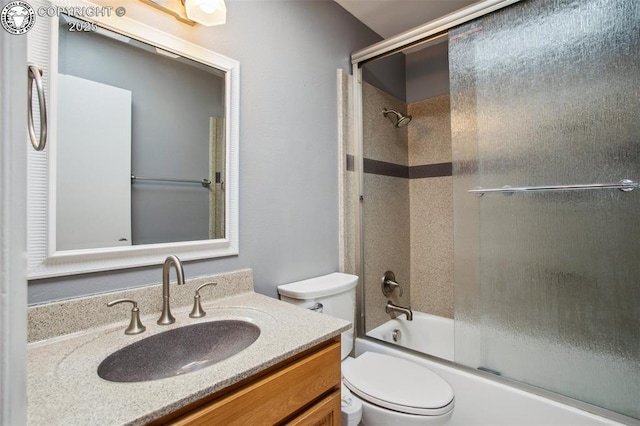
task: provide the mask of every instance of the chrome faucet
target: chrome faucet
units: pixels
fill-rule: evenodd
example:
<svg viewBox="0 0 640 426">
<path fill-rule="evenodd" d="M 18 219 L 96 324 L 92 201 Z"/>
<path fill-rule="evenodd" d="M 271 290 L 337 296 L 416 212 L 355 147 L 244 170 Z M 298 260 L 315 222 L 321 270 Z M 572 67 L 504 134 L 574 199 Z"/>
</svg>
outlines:
<svg viewBox="0 0 640 426">
<path fill-rule="evenodd" d="M 385 312 L 388 314 L 394 313 L 405 314 L 408 321 L 412 321 L 413 318 L 413 314 L 411 308 L 407 308 L 395 305 L 390 301 L 388 301 L 385 308 Z"/>
<path fill-rule="evenodd" d="M 174 323 L 175 319 L 170 312 L 170 294 L 169 290 L 170 280 L 170 269 L 172 264 L 175 266 L 178 285 L 182 285 L 185 283 L 183 267 L 181 261 L 176 256 L 172 255 L 167 257 L 163 265 L 163 304 L 162 313 L 156 324 L 167 325 Z"/>
</svg>

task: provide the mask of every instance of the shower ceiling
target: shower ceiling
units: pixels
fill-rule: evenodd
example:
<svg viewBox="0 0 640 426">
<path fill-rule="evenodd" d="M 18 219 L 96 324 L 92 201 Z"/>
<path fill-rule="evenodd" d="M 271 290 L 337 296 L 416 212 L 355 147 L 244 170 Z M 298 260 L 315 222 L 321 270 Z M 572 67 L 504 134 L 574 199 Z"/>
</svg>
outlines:
<svg viewBox="0 0 640 426">
<path fill-rule="evenodd" d="M 431 21 L 472 4 L 478 0 L 333 0 L 383 38 L 387 38 L 401 33 L 415 27 Z"/>
</svg>

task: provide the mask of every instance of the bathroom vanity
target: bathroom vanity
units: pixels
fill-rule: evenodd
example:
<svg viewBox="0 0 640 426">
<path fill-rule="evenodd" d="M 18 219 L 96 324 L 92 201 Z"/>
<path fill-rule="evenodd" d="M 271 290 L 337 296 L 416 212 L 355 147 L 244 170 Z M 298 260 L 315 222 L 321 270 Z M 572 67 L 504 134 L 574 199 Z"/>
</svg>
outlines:
<svg viewBox="0 0 640 426">
<path fill-rule="evenodd" d="M 203 424 L 336 424 L 340 414 L 340 333 L 351 327 L 348 322 L 291 305 L 253 292 L 251 270 L 189 280 L 183 286 L 172 286 L 172 309 L 177 323 L 165 326 L 155 324 L 160 312 L 162 289 L 158 285 L 37 306 L 29 307 L 30 341 L 28 348 L 28 424 L 176 424 L 180 425 Z M 200 370 L 161 379 L 123 383 L 104 380 L 97 373 L 98 366 L 107 356 L 142 339 L 189 325 L 218 320 L 237 320 L 249 322 L 260 328 L 260 335 L 254 343 L 232 356 Z M 129 320 L 130 306 L 107 307 L 106 302 L 120 298 L 137 299 L 146 332 L 136 335 L 124 335 Z M 189 318 L 194 292 L 204 281 L 217 281 L 219 285 L 205 288 L 202 292 L 202 306 L 207 314 L 202 318 Z M 154 369 L 153 358 L 164 355 L 156 353 L 149 357 L 148 368 Z"/>
<path fill-rule="evenodd" d="M 340 339 L 333 338 L 297 356 L 292 357 L 273 367 L 221 392 L 168 415 L 153 424 L 195 425 L 199 424 L 252 425 L 281 423 L 307 425 L 313 424 L 328 425 L 338 424 L 341 413 L 340 382 Z"/>
</svg>

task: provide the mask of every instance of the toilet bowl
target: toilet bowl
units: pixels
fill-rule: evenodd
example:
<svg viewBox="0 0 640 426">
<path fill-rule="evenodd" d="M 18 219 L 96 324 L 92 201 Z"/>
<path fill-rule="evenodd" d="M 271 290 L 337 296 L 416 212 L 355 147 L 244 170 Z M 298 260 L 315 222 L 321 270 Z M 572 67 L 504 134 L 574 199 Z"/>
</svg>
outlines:
<svg viewBox="0 0 640 426">
<path fill-rule="evenodd" d="M 366 352 L 355 359 L 348 356 L 353 348 L 354 334 L 353 328 L 341 335 L 342 371 L 342 424 L 347 425 L 356 425 L 360 423 L 360 419 L 365 426 L 388 426 L 447 425 L 452 416 L 455 401 L 453 390 L 447 382 L 429 369 L 403 359 L 371 352 Z M 278 286 L 278 291 L 281 300 L 341 318 L 354 323 L 355 315 L 355 288 L 359 277 L 342 273 L 334 273 L 328 275 Z"/>
<path fill-rule="evenodd" d="M 451 386 L 442 378 L 430 370 L 409 361 L 391 356 L 372 352 L 365 352 L 357 358 L 348 358 L 342 362 L 343 383 L 363 405 L 363 424 L 367 426 L 382 426 L 401 425 L 405 426 L 424 425 L 447 425 L 453 413 L 454 395 Z"/>
<path fill-rule="evenodd" d="M 360 400 L 354 397 L 347 387 L 346 387 L 343 382 L 341 392 L 341 414 L 342 426 L 357 426 L 360 424 L 362 416 L 362 404 Z"/>
</svg>

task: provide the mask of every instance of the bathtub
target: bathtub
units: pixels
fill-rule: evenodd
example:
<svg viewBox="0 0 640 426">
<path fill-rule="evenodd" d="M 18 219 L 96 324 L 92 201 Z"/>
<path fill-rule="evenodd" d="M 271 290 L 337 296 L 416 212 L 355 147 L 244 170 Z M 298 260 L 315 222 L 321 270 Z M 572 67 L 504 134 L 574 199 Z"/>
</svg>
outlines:
<svg viewBox="0 0 640 426">
<path fill-rule="evenodd" d="M 450 361 L 454 361 L 454 320 L 447 318 L 419 312 L 413 312 L 413 321 L 407 321 L 405 316 L 401 316 L 386 322 L 366 334 L 368 336 L 397 345 L 441 358 Z"/>
<path fill-rule="evenodd" d="M 355 344 L 355 356 L 368 351 L 382 353 L 403 358 L 429 368 L 443 378 L 453 387 L 456 403 L 450 426 L 490 425 L 537 426 L 543 425 L 558 426 L 591 426 L 640 424 L 636 420 L 613 413 L 607 414 L 610 419 L 591 413 L 585 410 L 606 411 L 595 407 L 571 400 L 575 406 L 565 404 L 528 391 L 493 380 L 464 367 L 457 367 L 444 361 L 440 362 L 425 356 L 421 356 L 368 338 L 357 337 Z M 385 336 L 389 336 L 389 322 L 371 332 L 379 333 L 383 340 L 387 340 Z M 405 338 L 405 344 L 412 341 L 411 325 L 408 325 L 409 333 L 402 333 L 401 340 Z M 393 372 L 393 365 L 380 366 L 381 371 Z M 394 321 L 392 327 L 399 329 L 404 320 Z M 413 320 L 416 322 L 416 312 Z"/>
</svg>

